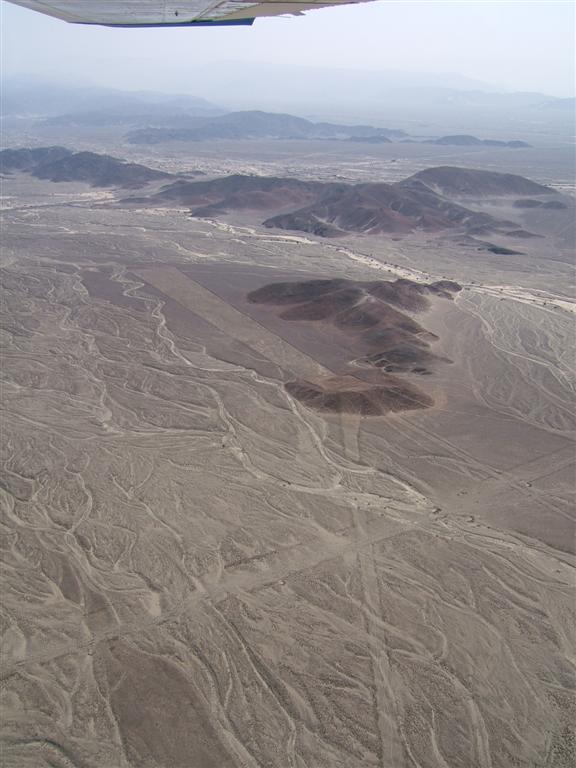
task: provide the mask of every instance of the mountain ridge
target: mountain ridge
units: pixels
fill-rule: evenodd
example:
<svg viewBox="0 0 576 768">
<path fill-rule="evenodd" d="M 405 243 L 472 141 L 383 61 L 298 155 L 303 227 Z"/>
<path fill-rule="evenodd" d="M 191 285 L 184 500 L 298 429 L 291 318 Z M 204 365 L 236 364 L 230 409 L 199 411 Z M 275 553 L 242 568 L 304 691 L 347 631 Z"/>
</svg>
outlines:
<svg viewBox="0 0 576 768">
<path fill-rule="evenodd" d="M 132 196 L 119 201 L 124 205 L 188 207 L 195 217 L 217 217 L 232 210 L 266 212 L 269 216 L 262 222 L 265 227 L 301 231 L 324 237 L 329 237 L 353 233 L 376 234 L 406 234 L 418 230 L 432 232 L 459 230 L 469 235 L 484 235 L 490 232 L 518 231 L 518 224 L 469 208 L 465 201 L 515 197 L 514 207 L 540 207 L 549 209 L 565 207 L 553 189 L 516 175 L 475 169 L 446 166 L 425 169 L 399 182 L 375 182 L 354 184 L 238 174 L 199 181 L 191 178 L 193 173 L 176 175 L 94 152 L 74 152 L 64 147 L 54 146 L 31 149 L 7 149 L 0 153 L 0 168 L 4 173 L 23 172 L 44 180 L 85 182 L 93 186 L 138 189 L 152 182 L 168 182 L 146 196 Z"/>
</svg>

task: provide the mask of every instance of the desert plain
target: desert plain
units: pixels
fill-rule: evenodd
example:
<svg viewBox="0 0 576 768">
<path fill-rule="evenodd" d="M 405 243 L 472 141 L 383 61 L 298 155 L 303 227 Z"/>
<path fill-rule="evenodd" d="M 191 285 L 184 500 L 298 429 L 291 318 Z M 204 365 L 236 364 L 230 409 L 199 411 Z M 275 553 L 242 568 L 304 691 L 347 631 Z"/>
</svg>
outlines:
<svg viewBox="0 0 576 768">
<path fill-rule="evenodd" d="M 188 206 L 153 203 L 162 181 L 143 192 L 43 180 L 12 172 L 3 178 L 3 294 L 2 485 L 3 535 L 2 766 L 21 768 L 566 768 L 575 760 L 574 723 L 574 311 L 569 212 L 514 207 L 512 199 L 489 196 L 470 204 L 478 214 L 504 217 L 535 236 L 496 233 L 485 248 L 485 237 L 420 230 L 396 235 L 342 233 L 331 238 L 263 226 L 264 215 L 247 210 L 192 217 Z M 372 160 L 364 147 L 324 157 L 311 176 L 321 181 L 362 169 L 361 180 L 395 182 L 422 169 L 422 149 L 406 149 L 400 172 L 385 145 Z M 240 143 L 226 150 L 226 173 L 270 173 L 271 158 Z M 556 167 L 518 149 L 510 170 L 551 185 Z M 173 174 L 180 160 L 172 155 L 163 167 L 159 149 L 128 149 L 123 155 Z M 452 147 L 449 165 L 493 167 L 486 151 L 460 161 Z M 222 175 L 209 147 L 199 150 L 203 173 Z M 564 178 L 553 193 L 566 196 Z"/>
</svg>

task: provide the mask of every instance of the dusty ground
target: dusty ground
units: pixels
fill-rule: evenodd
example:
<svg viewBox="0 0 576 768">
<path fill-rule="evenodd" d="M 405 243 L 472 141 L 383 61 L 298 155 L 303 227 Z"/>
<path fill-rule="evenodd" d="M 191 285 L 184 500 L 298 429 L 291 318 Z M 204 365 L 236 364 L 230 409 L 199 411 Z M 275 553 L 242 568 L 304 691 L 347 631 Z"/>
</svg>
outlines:
<svg viewBox="0 0 576 768">
<path fill-rule="evenodd" d="M 3 544 L 3 766 L 103 768 L 365 768 L 529 768 L 573 765 L 574 676 L 573 509 L 569 501 L 574 478 L 573 313 L 565 273 L 544 260 L 545 281 L 515 262 L 503 280 L 497 256 L 473 269 L 457 259 L 458 245 L 419 240 L 327 243 L 229 223 L 191 220 L 178 211 L 125 211 L 105 208 L 105 198 L 77 185 L 53 185 L 20 181 L 5 190 L 14 197 L 4 223 Z M 323 277 L 369 280 L 455 278 L 465 286 L 452 303 L 437 298 L 417 322 L 438 336 L 432 351 L 453 361 L 416 380 L 435 402 L 433 407 L 375 418 L 318 413 L 295 401 L 283 387 L 287 378 L 329 375 L 335 355 L 328 330 L 280 318 L 246 301 L 246 294 L 272 282 Z"/>
</svg>

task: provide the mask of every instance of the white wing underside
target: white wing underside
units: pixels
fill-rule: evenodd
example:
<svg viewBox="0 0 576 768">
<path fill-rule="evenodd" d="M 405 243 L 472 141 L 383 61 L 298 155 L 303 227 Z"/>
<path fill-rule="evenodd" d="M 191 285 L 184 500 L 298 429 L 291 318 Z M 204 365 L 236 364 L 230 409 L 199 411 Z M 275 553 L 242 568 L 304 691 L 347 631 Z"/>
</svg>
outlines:
<svg viewBox="0 0 576 768">
<path fill-rule="evenodd" d="M 110 26 L 173 26 L 192 24 L 196 22 L 229 22 L 286 14 L 297 15 L 306 10 L 366 2 L 371 0 L 309 0 L 305 2 L 291 2 L 284 0 L 266 0 L 262 2 L 251 2 L 247 0 L 8 0 L 13 3 L 69 22 Z"/>
</svg>

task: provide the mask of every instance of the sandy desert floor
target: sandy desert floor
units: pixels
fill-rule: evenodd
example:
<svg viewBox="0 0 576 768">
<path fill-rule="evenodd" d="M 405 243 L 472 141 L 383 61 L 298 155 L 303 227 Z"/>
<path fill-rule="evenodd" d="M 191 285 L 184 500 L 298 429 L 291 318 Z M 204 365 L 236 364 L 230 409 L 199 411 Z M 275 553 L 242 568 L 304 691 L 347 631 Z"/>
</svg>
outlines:
<svg viewBox="0 0 576 768">
<path fill-rule="evenodd" d="M 574 679 L 574 414 L 573 303 L 561 271 L 541 283 L 512 266 L 504 280 L 497 261 L 452 270 L 458 245 L 408 240 L 370 247 L 360 238 L 337 243 L 275 233 L 244 224 L 193 220 L 180 211 L 114 209 L 79 185 L 60 185 L 26 182 L 5 214 L 2 255 L 4 288 L 2 458 L 3 555 L 2 764 L 11 768 L 366 768 L 559 768 L 573 765 Z M 452 360 L 416 382 L 435 401 L 432 407 L 375 417 L 315 412 L 291 397 L 283 386 L 290 378 L 332 375 L 340 364 L 331 330 L 302 321 L 288 322 L 246 300 L 246 294 L 272 282 L 337 277 L 353 280 L 394 280 L 399 276 L 421 281 L 451 277 L 464 286 L 453 300 L 434 298 L 416 320 L 437 337 L 431 351 Z"/>
</svg>

